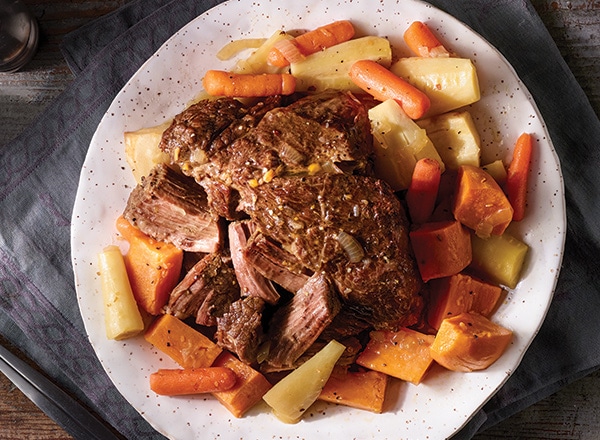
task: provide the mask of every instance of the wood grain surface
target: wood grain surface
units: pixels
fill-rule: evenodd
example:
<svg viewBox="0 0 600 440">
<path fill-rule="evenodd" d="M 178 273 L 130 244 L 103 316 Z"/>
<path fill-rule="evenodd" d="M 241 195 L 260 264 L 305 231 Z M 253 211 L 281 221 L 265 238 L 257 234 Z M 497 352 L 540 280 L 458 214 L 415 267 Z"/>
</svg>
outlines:
<svg viewBox="0 0 600 440">
<path fill-rule="evenodd" d="M 24 130 L 41 111 L 71 82 L 73 78 L 59 50 L 60 39 L 70 31 L 125 4 L 128 0 L 103 1 L 69 0 L 25 0 L 40 25 L 41 32 L 39 49 L 35 57 L 22 71 L 12 74 L 0 74 L 0 148 Z M 514 439 L 597 440 L 600 432 L 600 373 L 595 373 L 566 386 L 551 396 L 477 436 L 475 440 Z M 591 0 L 569 1 L 532 0 L 533 4 L 556 43 L 561 53 L 585 92 L 597 114 L 600 115 L 600 2 Z M 0 373 L 0 439 L 62 440 L 71 438 L 31 402 L 4 376 Z"/>
</svg>

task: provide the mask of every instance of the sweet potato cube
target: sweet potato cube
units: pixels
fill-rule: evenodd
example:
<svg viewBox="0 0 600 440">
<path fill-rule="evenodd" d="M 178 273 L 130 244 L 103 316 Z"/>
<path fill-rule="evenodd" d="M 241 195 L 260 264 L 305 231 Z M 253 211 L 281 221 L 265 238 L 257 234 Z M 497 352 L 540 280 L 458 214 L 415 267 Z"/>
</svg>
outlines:
<svg viewBox="0 0 600 440">
<path fill-rule="evenodd" d="M 461 165 L 458 170 L 458 179 L 453 212 L 456 219 L 466 226 L 475 231 L 476 235 L 485 239 L 491 235 L 501 235 L 506 229 L 512 220 L 514 211 L 507 197 L 494 178 L 481 168 L 469 165 Z"/>
<path fill-rule="evenodd" d="M 210 367 L 221 353 L 222 349 L 201 333 L 197 331 L 179 319 L 171 315 L 165 314 L 155 319 L 145 333 L 145 339 L 157 348 L 169 356 L 183 368 L 191 368 Z"/>
<path fill-rule="evenodd" d="M 356 360 L 357 364 L 369 369 L 381 372 L 394 377 L 416 384 L 420 383 L 432 363 L 430 352 L 430 346 L 434 340 L 434 336 L 424 334 L 407 328 L 403 328 L 396 332 L 384 330 L 370 332 L 370 340 L 365 349 Z"/>
<path fill-rule="evenodd" d="M 169 243 L 157 241 L 146 235 L 121 216 L 117 221 L 117 229 L 129 244 L 129 249 L 124 257 L 126 267 L 132 290 L 137 303 L 144 310 L 152 315 L 158 315 L 165 304 L 171 291 L 179 279 L 183 262 L 183 251 Z"/>
<path fill-rule="evenodd" d="M 488 283 L 466 274 L 457 274 L 452 276 L 433 280 L 430 281 L 430 291 L 431 295 L 428 316 L 428 322 L 430 326 L 437 330 L 440 326 L 443 319 L 465 312 L 476 312 L 489 317 L 495 309 L 502 293 L 502 287 Z"/>
<path fill-rule="evenodd" d="M 230 390 L 212 393 L 217 399 L 222 404 L 237 418 L 242 417 L 246 412 L 260 401 L 265 393 L 272 387 L 269 381 L 260 373 L 248 365 L 242 362 L 225 350 L 214 362 L 213 367 L 227 367 L 234 371 L 237 376 L 237 383 Z"/>
<path fill-rule="evenodd" d="M 410 232 L 410 240 L 422 279 L 426 282 L 433 279 L 449 276 L 459 273 L 471 263 L 472 258 L 471 237 L 469 231 L 457 221 L 443 221 L 424 224 L 420 227 Z"/>
<path fill-rule="evenodd" d="M 346 368 L 336 367 L 326 384 L 318 398 L 320 400 L 378 413 L 382 413 L 389 377 L 387 374 L 372 370 L 348 371 Z"/>
<path fill-rule="evenodd" d="M 513 332 L 491 321 L 480 314 L 467 312 L 445 319 L 442 323 L 433 343 L 430 348 L 431 356 L 437 363 L 450 370 L 466 372 L 485 369 L 495 362 L 507 348 L 512 339 Z"/>
</svg>

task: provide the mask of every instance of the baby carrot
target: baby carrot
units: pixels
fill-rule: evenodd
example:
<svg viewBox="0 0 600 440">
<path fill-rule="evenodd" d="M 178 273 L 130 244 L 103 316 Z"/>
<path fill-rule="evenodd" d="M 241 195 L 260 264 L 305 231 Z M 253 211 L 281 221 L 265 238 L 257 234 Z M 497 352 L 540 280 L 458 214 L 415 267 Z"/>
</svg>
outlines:
<svg viewBox="0 0 600 440">
<path fill-rule="evenodd" d="M 448 52 L 441 42 L 437 38 L 426 24 L 419 21 L 415 21 L 408 27 L 403 36 L 404 40 L 410 49 L 418 56 L 424 57 L 449 56 Z"/>
<path fill-rule="evenodd" d="M 515 144 L 512 160 L 508 167 L 506 181 L 506 189 L 507 197 L 511 204 L 514 210 L 513 217 L 513 221 L 519 221 L 524 218 L 527 201 L 527 186 L 529 174 L 529 169 L 532 155 L 533 145 L 533 141 L 532 136 L 528 133 L 523 133 L 518 138 Z"/>
<path fill-rule="evenodd" d="M 355 31 L 351 22 L 347 20 L 333 22 L 307 32 L 291 40 L 285 40 L 295 46 L 301 55 L 306 56 L 332 46 L 351 39 L 354 35 Z M 279 48 L 274 47 L 268 55 L 268 63 L 274 66 L 283 67 L 289 65 L 290 60 L 283 54 Z M 288 45 L 286 42 L 282 44 Z"/>
<path fill-rule="evenodd" d="M 206 92 L 210 95 L 217 96 L 240 97 L 260 97 L 276 95 L 288 95 L 294 93 L 296 84 L 295 79 L 292 75 L 284 73 L 280 74 L 238 74 L 230 72 L 218 70 L 208 70 L 203 80 L 203 85 Z"/>
<path fill-rule="evenodd" d="M 206 393 L 225 391 L 231 388 L 236 384 L 237 378 L 236 374 L 230 369 L 226 367 L 199 367 L 201 368 L 179 369 L 160 369 L 156 372 L 150 375 L 150 387 L 156 394 L 169 396 L 184 395 Z"/>
<path fill-rule="evenodd" d="M 430 158 L 424 158 L 417 161 L 415 166 L 410 184 L 406 194 L 406 200 L 409 213 L 413 223 L 420 224 L 427 222 L 432 215 L 437 197 L 441 178 L 441 168 L 439 162 Z"/>
<path fill-rule="evenodd" d="M 397 76 L 383 66 L 372 60 L 361 60 L 354 63 L 350 69 L 349 74 L 353 82 L 359 87 L 380 101 L 384 101 L 388 99 L 395 99 L 410 118 L 415 119 L 419 119 L 426 113 L 430 106 L 430 101 L 427 95 L 403 79 Z"/>
</svg>

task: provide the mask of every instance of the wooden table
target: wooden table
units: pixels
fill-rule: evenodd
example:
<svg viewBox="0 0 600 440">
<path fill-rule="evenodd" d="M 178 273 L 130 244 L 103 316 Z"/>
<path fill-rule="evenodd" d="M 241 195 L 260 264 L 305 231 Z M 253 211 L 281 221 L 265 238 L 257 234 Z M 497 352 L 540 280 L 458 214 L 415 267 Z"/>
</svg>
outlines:
<svg viewBox="0 0 600 440">
<path fill-rule="evenodd" d="M 129 0 L 53 0 L 24 0 L 40 23 L 41 39 L 38 54 L 22 72 L 9 75 L 0 73 L 0 147 L 16 136 L 70 83 L 73 78 L 60 53 L 59 46 L 62 36 L 72 30 L 125 4 Z M 600 431 L 600 373 L 595 373 L 563 388 L 555 394 L 476 437 L 477 440 L 489 440 L 502 438 L 580 440 L 596 440 Z M 556 42 L 566 61 L 589 98 L 596 113 L 600 116 L 600 2 L 587 0 L 559 1 L 533 0 L 533 4 Z M 51 439 L 58 440 L 71 438 L 12 385 L 6 377 L 0 374 L 0 439 Z"/>
</svg>

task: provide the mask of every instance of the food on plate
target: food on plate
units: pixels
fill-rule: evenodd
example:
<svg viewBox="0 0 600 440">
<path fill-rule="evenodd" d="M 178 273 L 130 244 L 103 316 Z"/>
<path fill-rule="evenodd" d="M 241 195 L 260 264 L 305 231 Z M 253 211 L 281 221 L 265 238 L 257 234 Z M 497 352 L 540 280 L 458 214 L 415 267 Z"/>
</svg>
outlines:
<svg viewBox="0 0 600 440">
<path fill-rule="evenodd" d="M 507 349 L 513 333 L 491 322 L 505 287 L 516 287 L 529 246 L 505 232 L 517 208 L 524 213 L 531 138 L 520 138 L 507 174 L 503 161 L 487 165 L 502 185 L 479 166 L 482 144 L 468 105 L 480 99 L 479 83 L 473 62 L 451 54 L 424 23 L 414 23 L 404 36 L 418 55 L 393 60 L 390 41 L 380 36 L 355 36 L 351 22 L 339 21 L 295 37 L 279 30 L 228 71 L 208 70 L 203 80 L 205 93 L 172 118 L 168 124 L 126 134 L 126 155 L 137 181 L 117 222 L 117 229 L 129 243 L 129 265 L 147 281 L 143 294 L 136 295 L 139 307 L 155 317 L 143 337 L 183 368 L 156 371 L 151 377 L 151 388 L 161 395 L 209 392 L 238 418 L 263 399 L 283 422 L 296 423 L 317 399 L 381 413 L 391 377 L 417 385 L 425 380 L 433 363 L 461 372 L 489 367 Z M 222 57 L 258 43 L 253 40 L 229 46 Z"/>
<path fill-rule="evenodd" d="M 414 55 L 424 57 L 446 57 L 450 55 L 448 51 L 431 30 L 427 24 L 420 21 L 413 21 L 403 34 L 403 38 L 408 47 L 413 51 Z"/>
<path fill-rule="evenodd" d="M 370 60 L 388 68 L 392 61 L 392 49 L 389 42 L 386 38 L 375 36 L 365 36 L 341 43 L 324 50 L 316 52 L 299 61 L 291 63 L 290 72 L 297 80 L 296 90 L 302 92 L 319 92 L 329 89 L 344 90 L 359 92 L 360 88 L 353 82 L 349 75 L 350 69 L 354 62 L 361 60 Z"/>
<path fill-rule="evenodd" d="M 473 256 L 471 266 L 472 268 L 482 274 L 491 281 L 511 288 L 515 288 L 519 280 L 525 264 L 529 246 L 509 232 L 505 232 L 501 235 L 493 235 L 484 240 L 473 233 L 471 237 L 472 249 Z"/>
<path fill-rule="evenodd" d="M 276 95 L 289 95 L 295 92 L 296 86 L 296 81 L 293 75 L 282 73 L 240 74 L 219 70 L 210 70 L 206 72 L 202 82 L 204 89 L 209 95 L 216 96 L 245 97 L 260 97 Z"/>
<path fill-rule="evenodd" d="M 402 328 L 397 331 L 370 331 L 368 344 L 356 360 L 357 364 L 374 371 L 378 371 L 399 379 L 410 382 L 416 385 L 420 383 L 432 364 L 433 359 L 430 354 L 429 349 L 434 339 L 434 335 L 425 334 L 408 328 Z"/>
<path fill-rule="evenodd" d="M 279 67 L 285 67 L 291 63 L 302 60 L 306 56 L 351 39 L 355 33 L 354 25 L 349 20 L 340 20 L 325 25 L 304 33 L 295 38 L 282 40 L 273 47 L 270 51 L 267 59 L 269 64 Z"/>
<path fill-rule="evenodd" d="M 370 94 L 379 101 L 384 101 L 388 99 L 393 99 L 399 103 L 405 113 L 412 119 L 418 119 L 424 116 L 429 109 L 430 105 L 430 100 L 428 96 L 420 90 L 375 61 L 369 60 L 360 60 L 353 63 L 350 69 L 349 74 L 354 83 L 366 92 Z"/>
<path fill-rule="evenodd" d="M 144 331 L 144 324 L 132 291 L 121 250 L 116 245 L 109 245 L 98 254 L 98 266 L 102 289 L 106 335 L 108 339 L 122 340 L 136 335 Z"/>
<path fill-rule="evenodd" d="M 514 210 L 513 217 L 513 221 L 522 221 L 525 215 L 527 187 L 529 179 L 529 170 L 531 159 L 533 152 L 533 142 L 531 134 L 527 133 L 522 133 L 516 141 L 513 151 L 513 156 L 507 170 L 506 183 L 506 190 L 507 196 Z"/>
<path fill-rule="evenodd" d="M 209 393 L 226 391 L 232 388 L 237 382 L 237 377 L 232 369 L 225 367 L 197 367 L 199 368 L 179 369 L 160 369 L 150 375 L 150 389 L 159 395 L 174 396 Z"/>
<path fill-rule="evenodd" d="M 491 235 L 502 235 L 513 219 L 513 209 L 505 193 L 495 180 L 485 171 L 481 168 L 468 165 L 461 165 L 458 171 L 455 199 L 453 207 L 453 213 L 456 219 L 466 226 L 474 230 L 476 235 L 482 238 L 487 238 Z"/>
<path fill-rule="evenodd" d="M 441 325 L 430 348 L 431 357 L 439 364 L 453 371 L 473 371 L 485 369 L 497 360 L 505 350 L 512 339 L 513 334 L 511 330 L 505 328 L 476 313 L 470 312 L 465 312 L 443 320 Z"/>
<path fill-rule="evenodd" d="M 334 339 L 312 357 L 276 384 L 263 396 L 263 400 L 271 407 L 277 418 L 286 423 L 294 423 L 298 422 L 307 409 L 316 401 L 329 378 L 337 361 L 345 350 L 345 346 Z"/>
<path fill-rule="evenodd" d="M 368 115 L 370 120 L 374 146 L 374 160 L 375 174 L 389 184 L 395 192 L 409 188 L 416 162 L 424 158 L 430 158 L 435 160 L 439 163 L 441 171 L 445 171 L 445 165 L 442 160 L 439 153 L 427 135 L 426 131 L 418 126 L 401 108 L 399 104 L 393 99 L 389 99 L 369 109 Z"/>
<path fill-rule="evenodd" d="M 407 81 L 428 96 L 431 104 L 429 110 L 424 117 L 428 117 L 440 114 L 463 107 L 478 101 L 480 97 L 479 83 L 476 68 L 469 58 L 443 57 L 432 58 L 428 57 L 408 57 L 400 59 L 389 68 L 391 72 Z"/>
<path fill-rule="evenodd" d="M 386 374 L 376 371 L 363 369 L 356 371 L 350 371 L 348 368 L 336 366 L 319 395 L 318 400 L 351 407 L 382 414 L 384 406 L 387 388 L 390 376 Z"/>
<path fill-rule="evenodd" d="M 171 291 L 178 282 L 183 262 L 183 251 L 171 243 L 160 242 L 150 237 L 134 226 L 121 216 L 117 219 L 116 226 L 118 231 L 128 244 L 128 249 L 124 256 L 128 277 L 134 297 L 139 307 L 151 315 L 158 315 L 167 301 Z"/>
<path fill-rule="evenodd" d="M 410 232 L 410 240 L 421 277 L 426 282 L 435 279 L 454 275 L 466 268 L 472 261 L 471 235 L 465 226 L 457 220 L 450 220 L 437 222 L 429 222 L 418 226 Z"/>
</svg>

